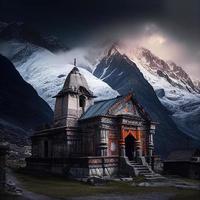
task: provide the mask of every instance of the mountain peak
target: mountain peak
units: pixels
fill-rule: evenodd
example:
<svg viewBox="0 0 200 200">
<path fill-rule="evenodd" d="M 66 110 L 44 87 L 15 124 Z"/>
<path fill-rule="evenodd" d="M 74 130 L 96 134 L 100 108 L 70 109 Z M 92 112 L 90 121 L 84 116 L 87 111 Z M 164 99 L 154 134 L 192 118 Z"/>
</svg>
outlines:
<svg viewBox="0 0 200 200">
<path fill-rule="evenodd" d="M 110 56 L 115 54 L 119 54 L 117 43 L 113 43 L 110 48 L 109 48 L 107 52 L 107 56 Z"/>
<path fill-rule="evenodd" d="M 169 116 L 170 113 L 165 109 L 158 99 L 153 89 L 146 79 L 137 66 L 128 56 L 120 47 L 120 49 L 112 48 L 110 49 L 110 53 L 120 53 L 118 54 L 113 54 L 109 56 L 104 57 L 96 67 L 94 72 L 93 72 L 95 76 L 101 79 L 111 86 L 112 88 L 116 90 L 122 95 L 127 94 L 131 89 L 136 95 L 137 99 L 140 103 L 148 112 L 153 120 L 159 122 L 159 126 L 157 130 L 156 139 L 159 143 L 159 146 L 156 146 L 156 151 L 162 152 L 164 155 L 166 152 L 166 148 L 164 147 L 166 144 L 171 151 L 175 146 L 182 149 L 181 145 L 187 140 L 184 139 L 188 138 L 178 130 L 176 126 L 172 120 Z M 178 143 L 174 146 L 174 141 L 178 141 L 180 138 L 183 142 L 182 144 Z M 162 136 L 165 135 L 165 137 Z"/>
<path fill-rule="evenodd" d="M 145 69 L 152 74 L 157 75 L 155 76 L 160 76 L 165 79 L 173 86 L 175 86 L 179 88 L 184 89 L 190 92 L 199 92 L 199 90 L 194 84 L 189 75 L 185 72 L 183 68 L 172 61 L 166 61 L 153 54 L 150 50 L 143 47 L 138 46 L 138 47 L 125 48 L 120 51 L 120 52 L 124 52 L 131 60 L 135 62 L 140 66 Z"/>
</svg>

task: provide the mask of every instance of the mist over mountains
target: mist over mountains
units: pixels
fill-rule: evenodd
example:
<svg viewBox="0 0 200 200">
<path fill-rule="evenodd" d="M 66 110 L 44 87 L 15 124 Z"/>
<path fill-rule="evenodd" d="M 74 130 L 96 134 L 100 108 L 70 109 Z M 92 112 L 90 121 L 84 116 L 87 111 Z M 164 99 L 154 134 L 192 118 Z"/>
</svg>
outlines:
<svg viewBox="0 0 200 200">
<path fill-rule="evenodd" d="M 199 107 L 200 103 L 200 87 L 199 83 L 192 80 L 182 67 L 171 61 L 164 61 L 147 49 L 143 47 L 134 47 L 128 48 L 124 46 L 107 44 L 99 46 L 70 49 L 61 44 L 55 37 L 52 43 L 51 37 L 42 36 L 29 28 L 27 32 L 26 26 L 19 24 L 9 24 L 0 23 L 0 34 L 1 38 L 0 43 L 0 53 L 12 61 L 18 71 L 25 81 L 32 85 L 38 93 L 53 109 L 55 101 L 52 97 L 60 90 L 68 73 L 72 69 L 73 58 L 77 58 L 77 66 L 86 78 L 90 88 L 97 97 L 97 100 L 115 97 L 120 94 L 126 94 L 129 92 L 134 92 L 135 96 L 152 118 L 155 121 L 159 122 L 158 128 L 155 136 L 156 152 L 165 155 L 175 149 L 180 149 L 189 148 L 200 144 L 200 111 Z M 52 111 L 48 110 L 48 115 L 52 115 Z M 44 112 L 38 109 L 37 114 Z"/>
</svg>

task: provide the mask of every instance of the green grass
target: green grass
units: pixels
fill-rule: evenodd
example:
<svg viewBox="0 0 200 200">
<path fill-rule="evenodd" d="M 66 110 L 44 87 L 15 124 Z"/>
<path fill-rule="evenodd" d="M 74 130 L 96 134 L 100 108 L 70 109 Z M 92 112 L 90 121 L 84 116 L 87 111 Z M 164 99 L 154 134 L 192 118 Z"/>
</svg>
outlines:
<svg viewBox="0 0 200 200">
<path fill-rule="evenodd" d="M 200 180 L 198 179 L 194 179 L 182 177 L 180 177 L 176 176 L 178 177 L 166 175 L 164 176 L 170 179 L 174 179 L 174 180 L 186 182 L 196 184 L 200 184 Z"/>
<path fill-rule="evenodd" d="M 24 188 L 30 191 L 52 197 L 59 198 L 64 198 L 86 196 L 96 196 L 110 194 L 130 195 L 135 194 L 159 193 L 171 193 L 176 196 L 170 200 L 184 200 L 192 198 L 194 200 L 199 199 L 199 195 L 200 193 L 192 190 L 182 190 L 170 187 L 137 187 L 131 186 L 131 183 L 125 182 L 119 182 L 109 181 L 106 185 L 100 186 L 92 186 L 81 182 L 75 181 L 67 180 L 61 177 L 51 177 L 53 176 L 45 177 L 39 177 L 22 174 L 16 174 L 19 181 L 23 184 Z"/>
<path fill-rule="evenodd" d="M 188 190 L 184 190 L 180 191 L 180 189 L 175 195 L 174 197 L 170 198 L 170 200 L 200 200 L 200 191 Z"/>
<path fill-rule="evenodd" d="M 11 194 L 3 193 L 0 192 L 0 199 L 3 200 L 21 200 L 24 198 L 19 197 L 21 196 Z"/>
</svg>

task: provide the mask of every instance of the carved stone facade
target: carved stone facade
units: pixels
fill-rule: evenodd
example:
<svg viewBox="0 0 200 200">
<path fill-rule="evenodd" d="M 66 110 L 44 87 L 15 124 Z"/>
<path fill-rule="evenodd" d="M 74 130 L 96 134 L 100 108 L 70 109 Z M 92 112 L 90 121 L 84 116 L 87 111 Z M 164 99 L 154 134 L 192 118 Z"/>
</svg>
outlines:
<svg viewBox="0 0 200 200">
<path fill-rule="evenodd" d="M 152 122 L 149 116 L 138 103 L 132 93 L 125 96 L 120 96 L 113 99 L 95 102 L 93 101 L 94 97 L 88 86 L 86 81 L 77 68 L 74 68 L 67 77 L 63 88 L 56 96 L 56 100 L 54 122 L 51 128 L 36 132 L 32 139 L 32 157 L 27 160 L 28 168 L 33 169 L 41 170 L 54 173 L 62 173 L 76 177 L 84 177 L 97 175 L 100 176 L 113 176 L 123 172 L 123 168 L 120 169 L 122 158 L 139 162 L 146 162 L 150 163 L 153 153 L 153 135 L 155 131 L 155 123 Z"/>
</svg>

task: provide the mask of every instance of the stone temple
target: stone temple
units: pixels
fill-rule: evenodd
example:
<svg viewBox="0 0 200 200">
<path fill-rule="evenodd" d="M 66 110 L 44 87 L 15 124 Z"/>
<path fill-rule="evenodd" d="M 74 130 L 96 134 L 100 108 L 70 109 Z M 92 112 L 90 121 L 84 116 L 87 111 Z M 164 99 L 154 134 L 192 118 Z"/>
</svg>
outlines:
<svg viewBox="0 0 200 200">
<path fill-rule="evenodd" d="M 75 66 L 67 77 L 61 91 L 55 96 L 56 100 L 54 115 L 54 121 L 52 125 L 36 132 L 32 137 L 32 156 L 27 159 L 27 168 L 31 170 L 37 170 L 49 173 L 54 173 L 67 175 L 71 177 L 85 177 L 98 176 L 103 177 L 107 176 L 110 177 L 119 175 L 130 176 L 145 175 L 145 176 L 154 174 L 151 167 L 153 154 L 153 136 L 155 132 L 155 127 L 156 123 L 152 122 L 149 116 L 138 102 L 133 94 L 129 94 L 111 99 L 94 102 L 95 97 L 90 90 L 86 80 Z"/>
</svg>

